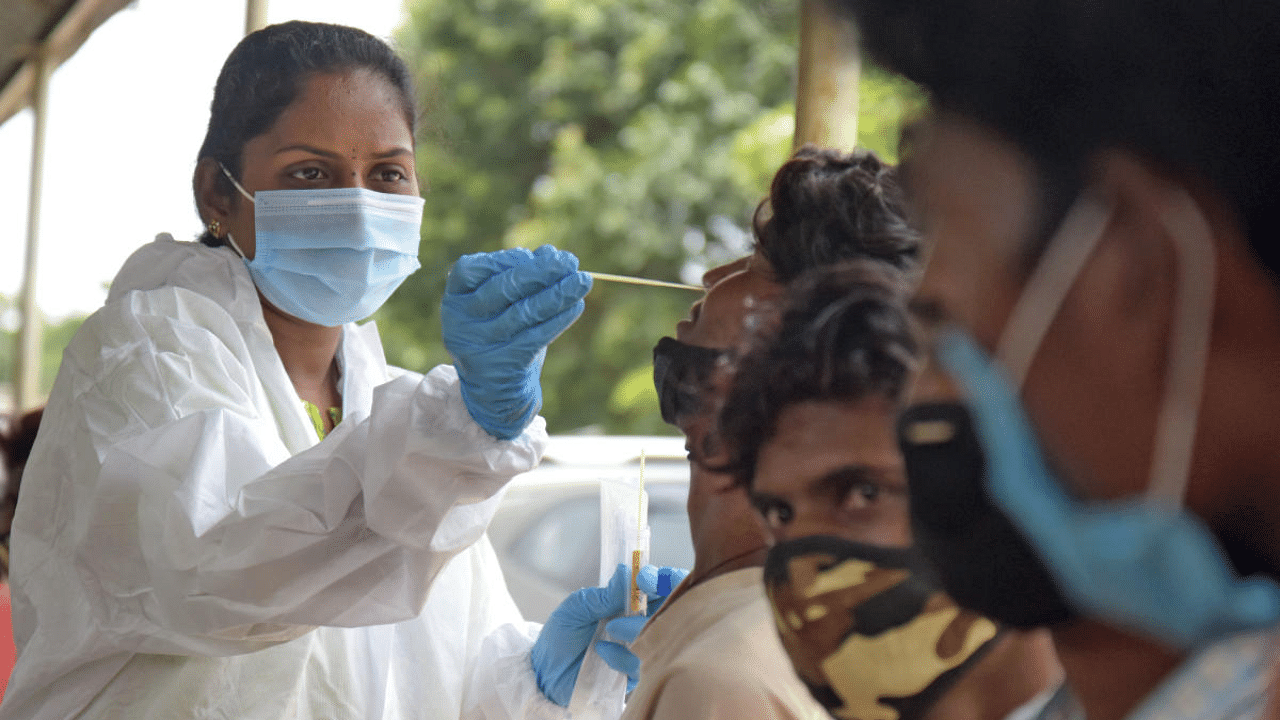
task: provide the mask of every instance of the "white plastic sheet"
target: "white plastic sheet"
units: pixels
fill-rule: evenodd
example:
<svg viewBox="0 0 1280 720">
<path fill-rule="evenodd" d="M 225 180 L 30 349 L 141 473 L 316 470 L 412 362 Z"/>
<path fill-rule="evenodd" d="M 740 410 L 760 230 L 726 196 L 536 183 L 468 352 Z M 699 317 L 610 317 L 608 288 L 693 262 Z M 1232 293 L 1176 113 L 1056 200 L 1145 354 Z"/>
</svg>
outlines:
<svg viewBox="0 0 1280 720">
<path fill-rule="evenodd" d="M 602 479 L 600 487 L 601 555 L 599 581 L 602 586 L 607 584 L 620 563 L 632 568 L 647 563 L 649 550 L 648 497 L 643 488 L 642 469 L 641 474 Z M 609 667 L 597 653 L 589 651 L 584 660 L 569 707 L 574 720 L 611 720 L 620 716 L 625 705 L 627 676 Z M 594 640 L 608 639 L 602 621 Z M 638 613 L 646 612 L 641 593 Z M 632 594 L 635 595 L 633 570 Z"/>
</svg>

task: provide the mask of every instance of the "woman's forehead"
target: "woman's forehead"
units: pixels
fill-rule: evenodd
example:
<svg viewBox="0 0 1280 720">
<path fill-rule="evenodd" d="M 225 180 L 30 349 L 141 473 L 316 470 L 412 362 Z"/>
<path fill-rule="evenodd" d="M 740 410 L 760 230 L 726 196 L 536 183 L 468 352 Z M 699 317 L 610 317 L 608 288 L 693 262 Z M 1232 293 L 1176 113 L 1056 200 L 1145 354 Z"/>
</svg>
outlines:
<svg viewBox="0 0 1280 720">
<path fill-rule="evenodd" d="M 368 69 L 358 68 L 335 73 L 314 73 L 303 79 L 296 97 L 264 135 L 264 149 L 274 152 L 286 147 L 302 145 L 347 154 L 387 154 L 397 148 L 413 148 L 413 138 L 398 90 L 382 76 Z"/>
</svg>

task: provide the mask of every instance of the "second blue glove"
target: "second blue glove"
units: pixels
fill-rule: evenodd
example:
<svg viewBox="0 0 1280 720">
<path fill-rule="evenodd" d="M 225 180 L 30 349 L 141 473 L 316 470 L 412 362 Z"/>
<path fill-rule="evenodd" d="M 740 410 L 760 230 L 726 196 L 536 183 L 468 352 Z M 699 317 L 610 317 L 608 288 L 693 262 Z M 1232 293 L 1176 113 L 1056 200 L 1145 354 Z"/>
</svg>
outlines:
<svg viewBox="0 0 1280 720">
<path fill-rule="evenodd" d="M 626 673 L 631 679 L 628 690 L 632 689 L 638 676 L 640 660 L 626 647 L 635 640 L 649 619 L 659 610 L 670 594 L 688 575 L 690 571 L 686 569 L 645 565 L 638 574 L 636 584 L 639 590 L 648 596 L 647 614 L 643 616 L 622 616 L 609 621 L 606 625 L 606 633 L 619 642 L 600 641 L 596 643 L 595 649 L 613 669 Z"/>
<path fill-rule="evenodd" d="M 549 617 L 530 653 L 539 688 L 548 699 L 564 708 L 568 706 L 584 659 L 600 621 L 617 617 L 605 626 L 608 634 L 624 643 L 630 643 L 635 639 L 647 618 L 643 616 L 621 617 L 627 608 L 630 591 L 630 569 L 620 563 L 607 586 L 581 589 L 565 599 Z M 667 594 L 689 571 L 645 565 L 641 570 L 636 584 L 649 597 L 649 614 L 655 612 Z M 640 660 L 624 645 L 616 642 L 600 641 L 593 647 L 611 668 L 628 675 L 628 692 L 634 687 L 639 678 Z"/>
</svg>

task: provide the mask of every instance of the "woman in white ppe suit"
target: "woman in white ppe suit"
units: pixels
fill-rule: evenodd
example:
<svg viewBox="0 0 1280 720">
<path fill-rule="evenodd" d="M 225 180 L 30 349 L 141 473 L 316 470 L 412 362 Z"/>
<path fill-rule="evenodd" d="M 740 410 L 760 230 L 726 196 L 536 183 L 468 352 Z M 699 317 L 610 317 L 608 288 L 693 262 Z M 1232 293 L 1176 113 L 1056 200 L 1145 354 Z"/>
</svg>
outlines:
<svg viewBox="0 0 1280 720">
<path fill-rule="evenodd" d="M 209 231 L 195 244 L 163 237 L 137 251 L 116 277 L 105 305 L 86 321 L 66 352 L 27 471 L 12 534 L 14 625 L 20 653 L 0 718 L 251 719 L 561 717 L 565 711 L 538 690 L 567 673 L 570 688 L 596 621 L 616 612 L 615 592 L 568 599 L 529 655 L 539 628 L 522 620 L 507 590 L 484 530 L 509 478 L 536 465 L 546 440 L 537 379 L 546 345 L 578 316 L 590 282 L 571 255 L 548 247 L 462 257 L 450 275 L 442 316 L 455 366 L 440 366 L 424 376 L 386 366 L 374 325 L 359 326 L 415 268 L 422 210 L 414 164 L 414 109 L 408 72 L 384 43 L 356 29 L 289 22 L 250 35 L 231 54 L 218 80 L 208 132 L 195 173 L 196 204 Z"/>
</svg>

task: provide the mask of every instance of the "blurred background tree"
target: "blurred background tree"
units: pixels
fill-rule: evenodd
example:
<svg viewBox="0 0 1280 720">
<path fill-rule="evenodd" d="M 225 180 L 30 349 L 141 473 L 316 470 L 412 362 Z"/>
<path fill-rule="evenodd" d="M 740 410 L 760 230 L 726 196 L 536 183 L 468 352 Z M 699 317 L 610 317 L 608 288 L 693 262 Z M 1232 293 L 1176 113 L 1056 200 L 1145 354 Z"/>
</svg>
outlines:
<svg viewBox="0 0 1280 720">
<path fill-rule="evenodd" d="M 41 371 L 39 392 L 46 396 L 51 389 L 61 362 L 63 351 L 84 320 L 84 316 L 74 316 L 53 320 L 42 316 L 43 330 L 41 341 Z M 0 294 L 0 387 L 6 388 L 0 395 L 0 399 L 6 406 L 12 396 L 11 385 L 17 342 L 15 327 L 17 323 L 17 304 L 13 298 Z"/>
<path fill-rule="evenodd" d="M 400 47 L 419 77 L 424 110 L 417 165 L 427 190 L 421 250 L 422 268 L 377 315 L 390 362 L 420 371 L 449 360 L 440 341 L 438 306 L 450 262 L 465 253 L 550 243 L 579 255 L 583 269 L 697 283 L 703 270 L 750 252 L 750 216 L 777 168 L 789 157 L 792 141 L 798 24 L 796 0 L 409 0 L 409 21 L 399 34 Z M 651 348 L 685 314 L 696 293 L 596 283 L 581 320 L 551 346 L 543 372 L 544 410 L 551 432 L 672 433 L 660 420 L 651 378 Z M 859 142 L 893 160 L 900 120 L 921 103 L 915 91 L 882 73 L 864 66 Z"/>
</svg>

